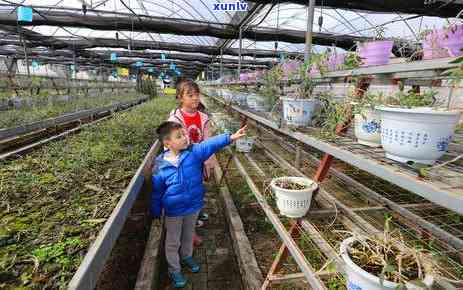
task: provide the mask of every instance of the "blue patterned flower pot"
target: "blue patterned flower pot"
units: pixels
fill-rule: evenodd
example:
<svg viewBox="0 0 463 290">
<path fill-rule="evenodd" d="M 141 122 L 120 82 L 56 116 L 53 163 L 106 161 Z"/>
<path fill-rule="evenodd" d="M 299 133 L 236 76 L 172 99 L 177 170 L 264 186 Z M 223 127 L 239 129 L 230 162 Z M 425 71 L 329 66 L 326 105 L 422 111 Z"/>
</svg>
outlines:
<svg viewBox="0 0 463 290">
<path fill-rule="evenodd" d="M 346 288 L 349 290 L 390 290 L 399 289 L 399 284 L 391 281 L 385 280 L 381 281 L 379 277 L 372 274 L 364 270 L 351 259 L 349 252 L 352 245 L 357 241 L 357 237 L 350 237 L 343 241 L 340 246 L 340 252 L 341 258 L 345 264 L 344 268 L 346 275 Z M 434 281 L 432 273 L 425 273 L 425 277 L 422 282 L 428 287 L 413 285 L 407 281 L 405 284 L 405 288 L 411 290 L 424 290 L 430 288 Z"/>
<path fill-rule="evenodd" d="M 311 123 L 314 113 L 317 102 L 316 100 L 306 99 L 281 98 L 283 106 L 283 115 L 284 119 L 288 125 L 299 126 L 304 127 L 302 126 L 307 126 Z"/>
<path fill-rule="evenodd" d="M 380 116 L 378 112 L 373 110 L 365 110 L 360 114 L 356 114 L 354 117 L 354 133 L 357 139 L 357 142 L 360 144 L 372 147 L 381 147 L 381 134 L 380 136 L 381 128 L 381 121 Z"/>
<path fill-rule="evenodd" d="M 425 164 L 432 164 L 438 159 L 447 151 L 448 145 L 451 141 L 456 126 L 461 117 L 462 112 L 452 111 L 444 111 L 432 110 L 432 108 L 424 107 L 409 109 L 385 107 L 376 107 L 381 115 L 381 143 L 386 153 L 386 157 L 403 163 L 414 162 Z"/>
</svg>

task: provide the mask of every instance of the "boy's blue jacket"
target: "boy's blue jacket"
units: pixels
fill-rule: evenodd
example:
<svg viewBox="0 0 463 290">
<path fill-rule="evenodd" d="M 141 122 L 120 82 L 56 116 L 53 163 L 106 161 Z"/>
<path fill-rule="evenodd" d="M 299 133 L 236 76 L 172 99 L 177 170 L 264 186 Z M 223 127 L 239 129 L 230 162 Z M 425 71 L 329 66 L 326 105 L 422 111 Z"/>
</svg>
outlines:
<svg viewBox="0 0 463 290">
<path fill-rule="evenodd" d="M 229 134 L 223 134 L 208 139 L 200 143 L 191 145 L 180 153 L 178 167 L 169 162 L 164 159 L 165 151 L 157 157 L 155 161 L 156 167 L 154 175 L 152 177 L 153 191 L 151 197 L 151 212 L 154 217 L 159 217 L 161 214 L 161 209 L 164 209 L 166 215 L 170 217 L 181 216 L 185 216 L 198 211 L 204 206 L 204 189 L 202 180 L 203 172 L 203 163 L 213 154 L 231 143 L 231 139 Z"/>
</svg>

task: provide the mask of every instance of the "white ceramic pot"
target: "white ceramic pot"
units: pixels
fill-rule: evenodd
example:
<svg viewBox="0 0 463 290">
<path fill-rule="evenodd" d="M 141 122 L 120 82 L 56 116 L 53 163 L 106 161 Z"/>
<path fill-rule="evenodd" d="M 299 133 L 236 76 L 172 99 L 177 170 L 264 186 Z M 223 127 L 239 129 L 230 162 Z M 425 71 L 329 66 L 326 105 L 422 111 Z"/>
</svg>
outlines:
<svg viewBox="0 0 463 290">
<path fill-rule="evenodd" d="M 249 153 L 252 150 L 254 142 L 254 138 L 250 137 L 245 137 L 238 139 L 235 144 L 237 152 Z"/>
<path fill-rule="evenodd" d="M 314 181 L 310 179 L 302 177 L 282 177 L 278 178 L 274 178 L 271 182 L 271 186 L 272 190 L 276 197 L 277 206 L 281 214 L 288 217 L 293 218 L 298 218 L 303 216 L 306 214 L 310 207 L 313 192 L 318 188 L 318 184 Z M 289 180 L 293 182 L 305 185 L 307 189 L 301 190 L 294 190 L 284 189 L 280 187 L 276 186 L 276 182 L 281 180 Z"/>
<path fill-rule="evenodd" d="M 386 157 L 393 160 L 405 163 L 414 162 L 425 164 L 432 164 L 444 154 L 447 150 L 455 129 L 462 112 L 450 111 L 438 111 L 428 107 L 424 107 L 409 109 L 385 107 L 381 106 L 376 108 L 380 112 L 381 118 L 381 143 L 386 153 Z"/>
<path fill-rule="evenodd" d="M 381 147 L 381 134 L 380 136 L 381 128 L 381 121 L 380 116 L 378 112 L 374 110 L 367 109 L 360 114 L 355 114 L 354 119 L 354 133 L 357 139 L 357 142 L 360 144 L 372 147 Z"/>
<path fill-rule="evenodd" d="M 317 100 L 303 99 L 281 98 L 283 105 L 283 115 L 284 119 L 288 125 L 299 126 L 307 126 L 311 123 L 314 113 Z"/>
<path fill-rule="evenodd" d="M 345 264 L 344 270 L 347 276 L 346 285 L 347 289 L 352 290 L 389 290 L 396 289 L 400 284 L 392 282 L 386 280 L 381 284 L 380 278 L 369 273 L 364 270 L 359 266 L 352 261 L 348 253 L 348 250 L 352 244 L 356 241 L 356 237 L 351 237 L 346 239 L 341 243 L 340 250 L 341 257 Z M 410 290 L 423 290 L 428 288 L 425 288 L 406 283 L 406 288 Z M 427 275 L 423 282 L 430 287 L 433 283 L 433 277 Z"/>
</svg>

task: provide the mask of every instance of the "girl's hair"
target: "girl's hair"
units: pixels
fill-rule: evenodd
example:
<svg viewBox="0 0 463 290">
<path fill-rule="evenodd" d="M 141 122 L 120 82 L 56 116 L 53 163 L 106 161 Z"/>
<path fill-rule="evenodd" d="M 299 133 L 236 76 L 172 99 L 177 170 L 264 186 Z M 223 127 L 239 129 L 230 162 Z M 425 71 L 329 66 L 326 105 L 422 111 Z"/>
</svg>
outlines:
<svg viewBox="0 0 463 290">
<path fill-rule="evenodd" d="M 192 91 L 199 94 L 200 93 L 200 89 L 199 87 L 193 80 L 185 78 L 184 78 L 177 80 L 176 87 L 176 93 L 177 91 L 176 99 L 181 99 L 181 96 L 187 92 L 191 92 Z M 204 105 L 200 102 L 198 107 L 198 111 L 205 112 L 206 109 Z"/>
<path fill-rule="evenodd" d="M 177 94 L 176 98 L 179 99 L 180 99 L 182 95 L 189 91 L 193 91 L 197 93 L 200 93 L 200 91 L 199 87 L 193 80 L 185 78 L 184 78 L 180 80 L 179 80 L 176 85 L 176 90 Z"/>
</svg>

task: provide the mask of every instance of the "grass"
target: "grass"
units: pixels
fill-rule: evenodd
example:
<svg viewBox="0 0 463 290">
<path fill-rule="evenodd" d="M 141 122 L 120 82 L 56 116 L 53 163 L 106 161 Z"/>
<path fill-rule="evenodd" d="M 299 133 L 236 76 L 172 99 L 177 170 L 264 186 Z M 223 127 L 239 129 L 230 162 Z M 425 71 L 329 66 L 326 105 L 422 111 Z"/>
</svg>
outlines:
<svg viewBox="0 0 463 290">
<path fill-rule="evenodd" d="M 64 289 L 82 260 L 90 244 L 95 238 L 123 192 L 155 138 L 155 128 L 163 120 L 175 105 L 172 98 L 158 98 L 137 107 L 130 111 L 118 114 L 109 120 L 85 129 L 79 134 L 48 145 L 19 159 L 2 163 L 0 169 L 0 288 L 13 289 L 18 286 L 27 289 Z"/>
<path fill-rule="evenodd" d="M 35 106 L 25 107 L 4 111 L 0 111 L 0 128 L 14 127 L 24 125 L 36 121 L 48 118 L 56 117 L 60 115 L 86 109 L 101 107 L 117 103 L 118 102 L 125 102 L 139 98 L 140 96 L 135 93 L 119 95 L 107 95 L 91 97 L 85 96 L 69 101 L 60 101 L 42 106 Z"/>
</svg>

